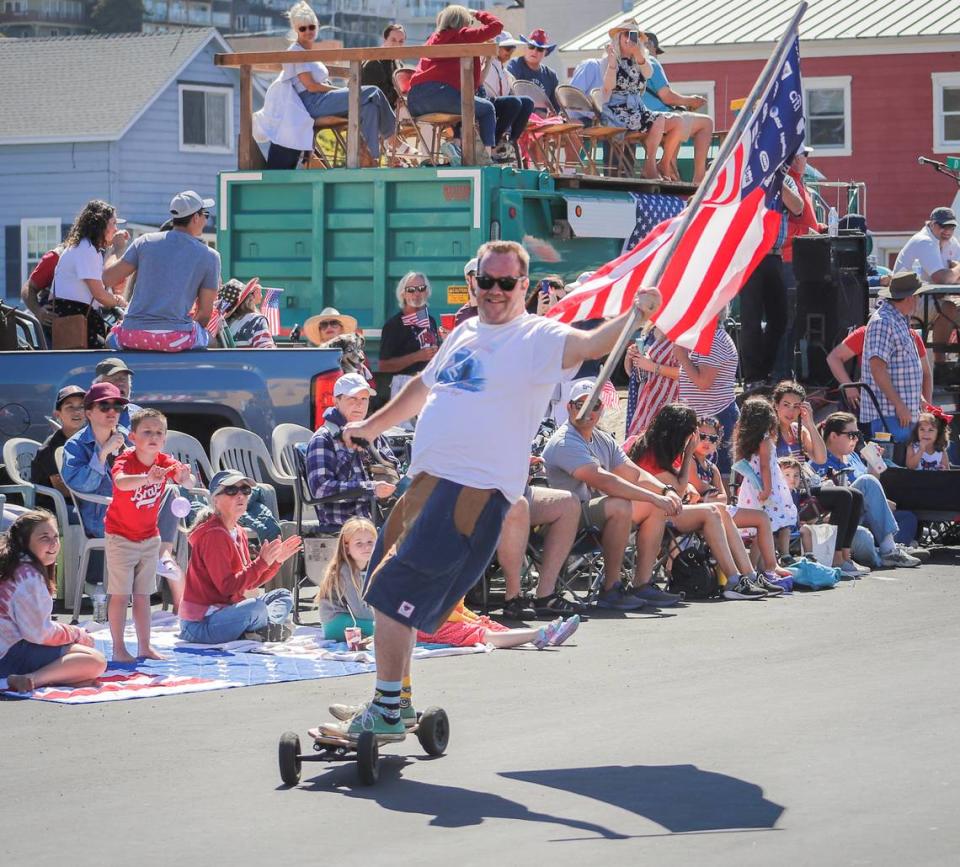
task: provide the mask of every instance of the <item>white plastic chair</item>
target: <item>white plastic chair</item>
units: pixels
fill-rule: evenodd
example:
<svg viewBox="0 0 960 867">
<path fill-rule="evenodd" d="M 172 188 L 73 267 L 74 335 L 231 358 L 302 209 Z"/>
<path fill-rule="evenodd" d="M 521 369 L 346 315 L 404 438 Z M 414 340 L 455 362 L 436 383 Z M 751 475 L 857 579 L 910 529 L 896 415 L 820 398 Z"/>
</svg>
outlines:
<svg viewBox="0 0 960 867">
<path fill-rule="evenodd" d="M 12 438 L 5 443 L 3 449 L 3 461 L 10 479 L 16 487 L 30 490 L 31 494 L 40 494 L 52 500 L 60 532 L 63 538 L 63 584 L 64 600 L 70 599 L 75 589 L 76 574 L 76 566 L 83 535 L 83 531 L 79 524 L 71 524 L 66 500 L 61 492 L 51 487 L 31 482 L 30 477 L 33 463 L 41 444 L 26 438 Z"/>
<path fill-rule="evenodd" d="M 298 424 L 290 423 L 285 423 L 275 427 L 272 433 L 271 444 L 272 456 L 276 470 L 285 478 L 289 478 L 289 484 L 295 487 L 297 464 L 294 451 L 298 445 L 309 442 L 313 435 L 309 428 Z"/>
<path fill-rule="evenodd" d="M 180 462 L 189 465 L 197 481 L 197 487 L 206 488 L 215 471 L 201 443 L 193 436 L 174 430 L 168 430 L 163 451 Z"/>
<path fill-rule="evenodd" d="M 7 468 L 8 474 L 13 484 L 5 485 L 0 485 L 0 492 L 8 496 L 12 494 L 20 496 L 26 508 L 31 509 L 35 507 L 35 490 L 30 478 L 30 468 L 37 450 L 41 443 L 25 438 L 15 438 L 8 441 L 3 450 L 3 467 Z M 6 446 L 13 442 L 34 444 L 35 448 L 30 454 L 27 449 L 20 452 L 14 450 L 8 451 Z"/>
<path fill-rule="evenodd" d="M 280 518 L 276 493 L 274 485 L 294 486 L 295 480 L 278 471 L 264 442 L 259 436 L 241 428 L 225 427 L 217 430 L 211 438 L 210 457 L 214 470 L 234 469 L 243 473 L 256 481 L 262 489 L 275 517 Z"/>
</svg>

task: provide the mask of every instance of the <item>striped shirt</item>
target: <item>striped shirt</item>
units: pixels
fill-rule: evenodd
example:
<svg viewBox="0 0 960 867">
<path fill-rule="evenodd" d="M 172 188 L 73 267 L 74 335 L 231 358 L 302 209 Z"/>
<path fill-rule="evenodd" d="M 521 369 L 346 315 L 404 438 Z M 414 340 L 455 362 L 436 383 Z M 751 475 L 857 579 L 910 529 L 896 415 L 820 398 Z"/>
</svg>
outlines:
<svg viewBox="0 0 960 867">
<path fill-rule="evenodd" d="M 731 337 L 722 327 L 718 327 L 714 335 L 709 354 L 705 355 L 695 352 L 690 352 L 690 360 L 697 365 L 705 365 L 718 368 L 718 372 L 713 384 L 709 390 L 703 391 L 694 386 L 682 365 L 678 377 L 680 402 L 695 410 L 698 416 L 716 416 L 735 401 L 736 374 L 739 360 L 736 347 Z"/>
<path fill-rule="evenodd" d="M 883 304 L 873 314 L 867 324 L 861 366 L 863 380 L 873 389 L 883 415 L 889 419 L 896 419 L 896 408 L 875 381 L 870 362 L 872 358 L 877 357 L 886 362 L 889 375 L 895 391 L 911 412 L 911 421 L 917 422 L 922 389 L 923 369 L 907 318 L 892 304 Z M 861 400 L 860 423 L 867 423 L 879 418 L 872 400 Z"/>
<path fill-rule="evenodd" d="M 676 402 L 678 393 L 678 381 L 664 375 L 652 373 L 640 373 L 643 378 L 637 399 L 635 411 L 630 421 L 627 432 L 628 436 L 639 435 L 648 428 L 656 414 L 667 404 Z M 646 344 L 646 354 L 650 361 L 661 366 L 678 367 L 678 362 L 674 354 L 674 344 L 666 338 L 655 338 L 652 331 L 648 334 L 653 339 Z"/>
</svg>

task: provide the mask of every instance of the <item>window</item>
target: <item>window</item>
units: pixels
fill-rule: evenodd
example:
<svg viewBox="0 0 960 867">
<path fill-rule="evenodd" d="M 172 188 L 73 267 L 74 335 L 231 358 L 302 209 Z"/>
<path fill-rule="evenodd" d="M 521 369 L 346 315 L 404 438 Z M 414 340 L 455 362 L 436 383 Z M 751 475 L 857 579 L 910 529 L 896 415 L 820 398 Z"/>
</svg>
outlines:
<svg viewBox="0 0 960 867">
<path fill-rule="evenodd" d="M 951 73 L 932 73 L 933 91 L 934 153 L 954 153 L 960 146 L 960 71 Z"/>
<path fill-rule="evenodd" d="M 848 75 L 828 78 L 810 78 L 804 80 L 804 90 L 807 130 L 807 143 L 817 149 L 817 156 L 848 156 L 852 155 L 851 108 L 851 79 Z"/>
<path fill-rule="evenodd" d="M 229 153 L 233 151 L 233 88 L 195 85 L 180 85 L 180 151 L 219 153 Z"/>
<path fill-rule="evenodd" d="M 59 218 L 36 218 L 20 220 L 21 240 L 21 284 L 25 281 L 44 254 L 58 245 L 62 239 L 61 230 L 61 222 Z"/>
<path fill-rule="evenodd" d="M 715 120 L 715 83 L 712 81 L 679 81 L 675 82 L 671 81 L 670 84 L 671 89 L 680 94 L 688 96 L 692 96 L 696 95 L 704 97 L 707 101 L 705 106 L 696 113 L 706 114 Z"/>
</svg>

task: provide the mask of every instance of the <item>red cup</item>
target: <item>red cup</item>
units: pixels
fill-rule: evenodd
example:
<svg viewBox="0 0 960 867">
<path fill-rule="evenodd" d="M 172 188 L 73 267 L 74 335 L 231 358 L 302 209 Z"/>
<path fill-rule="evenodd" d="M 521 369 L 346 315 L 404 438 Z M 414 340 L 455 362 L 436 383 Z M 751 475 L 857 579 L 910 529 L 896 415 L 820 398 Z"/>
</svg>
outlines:
<svg viewBox="0 0 960 867">
<path fill-rule="evenodd" d="M 456 315 L 451 313 L 446 314 L 441 314 L 441 326 L 448 332 L 452 331 L 455 326 Z"/>
<path fill-rule="evenodd" d="M 362 632 L 360 628 L 355 626 L 345 627 L 344 634 L 345 640 L 349 651 L 357 651 L 361 650 Z"/>
</svg>

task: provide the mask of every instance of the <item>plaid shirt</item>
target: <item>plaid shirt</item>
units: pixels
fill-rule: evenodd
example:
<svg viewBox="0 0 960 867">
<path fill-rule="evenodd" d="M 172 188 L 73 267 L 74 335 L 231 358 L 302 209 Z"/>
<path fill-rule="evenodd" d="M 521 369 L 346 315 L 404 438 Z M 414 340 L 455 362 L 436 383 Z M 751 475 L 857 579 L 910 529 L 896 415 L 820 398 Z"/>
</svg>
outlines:
<svg viewBox="0 0 960 867">
<path fill-rule="evenodd" d="M 338 529 L 350 518 L 356 516 L 371 518 L 371 497 L 375 486 L 370 469 L 371 459 L 366 449 L 348 449 L 339 438 L 335 438 L 332 430 L 324 424 L 315 432 L 306 449 L 307 484 L 312 496 L 316 498 L 363 489 L 369 492 L 371 496 L 316 506 L 317 516 L 322 528 Z M 346 425 L 347 419 L 333 406 L 324 413 L 324 421 L 341 428 Z M 375 443 L 380 453 L 399 469 L 399 464 L 394 457 L 386 440 L 379 436 Z"/>
<path fill-rule="evenodd" d="M 896 410 L 889 399 L 878 386 L 871 370 L 870 359 L 877 357 L 886 362 L 893 387 L 911 412 L 912 421 L 917 422 L 921 397 L 923 372 L 915 341 L 910 331 L 908 319 L 892 303 L 883 303 L 872 315 L 867 325 L 862 362 L 862 378 L 875 392 L 882 414 L 886 417 L 896 420 Z M 861 401 L 860 418 L 861 423 L 867 423 L 879 418 L 872 402 L 866 397 Z"/>
</svg>

